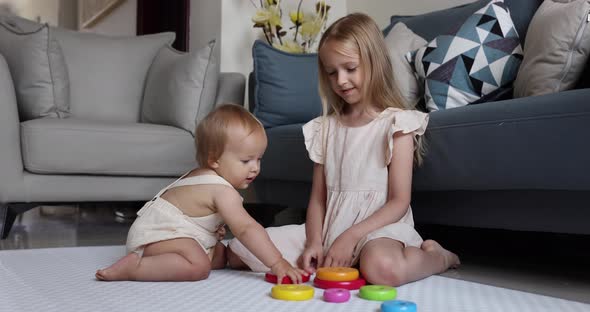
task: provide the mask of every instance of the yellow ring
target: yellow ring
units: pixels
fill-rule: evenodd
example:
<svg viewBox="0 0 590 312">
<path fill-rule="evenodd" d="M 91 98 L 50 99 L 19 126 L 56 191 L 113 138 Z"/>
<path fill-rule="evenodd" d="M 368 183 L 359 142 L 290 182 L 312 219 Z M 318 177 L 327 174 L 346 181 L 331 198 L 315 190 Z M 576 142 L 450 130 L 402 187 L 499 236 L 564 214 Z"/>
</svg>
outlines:
<svg viewBox="0 0 590 312">
<path fill-rule="evenodd" d="M 272 287 L 271 292 L 271 296 L 276 299 L 282 300 L 295 301 L 302 301 L 312 299 L 314 296 L 314 288 L 310 286 L 306 285 L 289 285 L 283 284 L 281 285 L 277 285 Z"/>
<path fill-rule="evenodd" d="M 322 267 L 317 270 L 316 274 L 316 278 L 326 281 L 335 281 L 340 282 L 357 280 L 359 278 L 359 274 L 358 270 L 354 268 L 342 267 Z"/>
</svg>

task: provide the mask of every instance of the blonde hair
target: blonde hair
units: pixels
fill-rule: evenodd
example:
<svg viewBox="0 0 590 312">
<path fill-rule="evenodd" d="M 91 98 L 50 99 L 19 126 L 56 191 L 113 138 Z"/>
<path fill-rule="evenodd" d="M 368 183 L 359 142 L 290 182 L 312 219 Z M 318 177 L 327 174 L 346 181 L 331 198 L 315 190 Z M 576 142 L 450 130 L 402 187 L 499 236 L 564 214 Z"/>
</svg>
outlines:
<svg viewBox="0 0 590 312">
<path fill-rule="evenodd" d="M 335 41 L 347 48 L 358 52 L 361 68 L 364 74 L 364 79 L 362 87 L 363 99 L 375 104 L 383 110 L 389 107 L 393 107 L 401 109 L 412 109 L 401 94 L 394 80 L 391 61 L 382 33 L 377 24 L 367 15 L 360 13 L 353 13 L 337 20 L 324 32 L 318 46 L 319 52 L 328 41 Z M 341 115 L 346 102 L 332 90 L 328 74 L 320 58 L 318 56 L 319 88 L 319 93 L 322 101 L 324 116 L 332 114 Z M 422 163 L 424 151 L 423 140 L 421 136 L 414 136 L 414 163 L 418 165 Z"/>
<path fill-rule="evenodd" d="M 265 132 L 261 122 L 243 107 L 233 104 L 222 104 L 207 115 L 197 126 L 195 139 L 196 153 L 196 159 L 200 167 L 210 168 L 209 161 L 219 159 L 225 148 L 228 138 L 227 134 L 230 127 L 240 126 L 250 134 L 258 130 Z"/>
</svg>

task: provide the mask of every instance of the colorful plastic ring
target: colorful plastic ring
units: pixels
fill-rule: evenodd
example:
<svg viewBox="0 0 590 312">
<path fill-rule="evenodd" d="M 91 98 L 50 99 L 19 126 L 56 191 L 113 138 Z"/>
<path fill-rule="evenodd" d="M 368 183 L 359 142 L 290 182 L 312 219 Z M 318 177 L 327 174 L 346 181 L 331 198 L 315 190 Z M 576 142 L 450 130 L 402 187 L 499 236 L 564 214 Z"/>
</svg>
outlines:
<svg viewBox="0 0 590 312">
<path fill-rule="evenodd" d="M 343 288 L 349 290 L 356 290 L 365 285 L 366 281 L 364 279 L 360 278 L 357 279 L 352 281 L 344 281 L 340 282 L 334 281 L 327 281 L 320 279 L 316 277 L 313 282 L 314 286 L 320 288 L 324 289 L 333 288 Z"/>
<path fill-rule="evenodd" d="M 347 302 L 350 298 L 350 294 L 349 290 L 341 288 L 329 288 L 331 289 L 326 289 L 323 294 L 324 299 L 326 302 L 339 303 Z"/>
<path fill-rule="evenodd" d="M 282 300 L 293 301 L 302 301 L 312 299 L 314 295 L 314 288 L 310 286 L 306 285 L 277 285 L 272 287 L 271 292 L 271 296 L 276 299 Z"/>
<path fill-rule="evenodd" d="M 363 286 L 360 288 L 359 295 L 362 298 L 367 300 L 382 301 L 392 300 L 396 298 L 397 294 L 397 290 L 393 287 L 382 285 L 369 285 L 367 286 Z"/>
<path fill-rule="evenodd" d="M 277 276 L 271 273 L 266 273 L 265 276 L 265 281 L 275 284 L 277 283 Z M 289 276 L 284 276 L 286 277 L 283 277 L 281 284 L 294 284 Z M 302 275 L 302 281 L 303 283 L 308 282 L 310 278 L 309 275 Z"/>
<path fill-rule="evenodd" d="M 398 300 L 393 300 L 391 301 L 387 301 L 382 303 L 381 306 L 381 312 L 417 312 L 417 306 L 414 302 Z"/>
<path fill-rule="evenodd" d="M 316 277 L 322 280 L 329 281 L 350 281 L 355 280 L 359 278 L 359 274 L 358 270 L 354 268 L 342 267 L 323 267 L 318 269 L 316 273 Z"/>
</svg>

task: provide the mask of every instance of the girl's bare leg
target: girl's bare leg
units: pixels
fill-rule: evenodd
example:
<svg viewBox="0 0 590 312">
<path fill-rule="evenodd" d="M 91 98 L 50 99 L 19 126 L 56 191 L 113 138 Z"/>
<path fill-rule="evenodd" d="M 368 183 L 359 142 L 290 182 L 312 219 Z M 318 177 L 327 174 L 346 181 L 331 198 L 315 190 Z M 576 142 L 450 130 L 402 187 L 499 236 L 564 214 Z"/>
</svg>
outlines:
<svg viewBox="0 0 590 312">
<path fill-rule="evenodd" d="M 431 240 L 425 240 L 420 248 L 410 246 L 406 247 L 400 242 L 389 238 L 381 238 L 370 241 L 366 244 L 361 252 L 360 261 L 360 269 L 365 279 L 372 284 L 398 286 L 436 274 L 441 273 L 450 268 L 454 268 L 460 266 L 460 260 L 455 254 L 445 249 L 435 241 Z"/>
<path fill-rule="evenodd" d="M 228 264 L 231 269 L 238 270 L 246 270 L 250 268 L 240 259 L 240 257 L 235 254 L 231 249 L 232 248 L 228 246 L 227 251 L 226 249 L 227 254 Z"/>
<path fill-rule="evenodd" d="M 136 254 L 132 253 L 124 257 L 108 268 L 96 271 L 96 279 L 109 281 L 124 280 L 149 281 L 193 281 L 205 279 L 207 278 L 211 269 L 211 262 L 209 258 L 197 242 L 189 238 L 178 238 L 150 244 L 145 247 L 143 255 L 141 258 Z"/>
</svg>

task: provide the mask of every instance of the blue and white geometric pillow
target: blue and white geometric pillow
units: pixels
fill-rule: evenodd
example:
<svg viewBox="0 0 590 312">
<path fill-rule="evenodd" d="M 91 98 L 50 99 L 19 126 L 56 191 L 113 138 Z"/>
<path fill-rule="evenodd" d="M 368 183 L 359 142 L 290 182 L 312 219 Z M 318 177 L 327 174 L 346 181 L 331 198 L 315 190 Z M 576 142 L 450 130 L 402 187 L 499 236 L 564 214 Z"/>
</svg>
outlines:
<svg viewBox="0 0 590 312">
<path fill-rule="evenodd" d="M 420 81 L 424 83 L 426 105 L 429 111 L 464 106 L 477 100 L 483 96 L 512 83 L 516 77 L 523 55 L 518 35 L 511 18 L 508 9 L 502 0 L 494 0 L 471 16 L 450 35 L 440 35 L 423 47 L 406 55 L 406 59 L 412 64 Z"/>
</svg>

